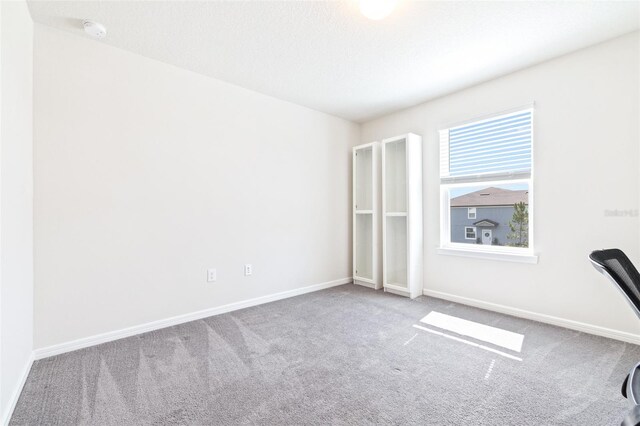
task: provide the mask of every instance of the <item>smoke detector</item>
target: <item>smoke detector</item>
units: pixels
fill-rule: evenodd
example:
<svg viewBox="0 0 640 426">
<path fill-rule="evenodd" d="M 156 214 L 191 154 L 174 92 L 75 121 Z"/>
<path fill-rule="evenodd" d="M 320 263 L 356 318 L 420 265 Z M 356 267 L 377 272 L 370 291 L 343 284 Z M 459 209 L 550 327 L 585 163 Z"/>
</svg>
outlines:
<svg viewBox="0 0 640 426">
<path fill-rule="evenodd" d="M 89 20 L 84 20 L 83 23 L 84 31 L 91 36 L 96 38 L 103 39 L 106 35 L 106 30 L 105 26 L 99 23 Z"/>
</svg>

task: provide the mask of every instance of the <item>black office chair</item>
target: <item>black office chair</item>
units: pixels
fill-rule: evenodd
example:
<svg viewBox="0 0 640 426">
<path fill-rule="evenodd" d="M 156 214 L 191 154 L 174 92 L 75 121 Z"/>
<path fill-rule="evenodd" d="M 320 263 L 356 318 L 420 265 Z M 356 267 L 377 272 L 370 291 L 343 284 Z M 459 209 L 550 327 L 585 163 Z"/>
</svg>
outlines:
<svg viewBox="0 0 640 426">
<path fill-rule="evenodd" d="M 623 294 L 635 313 L 640 319 L 640 274 L 626 255 L 619 249 L 594 250 L 589 256 L 590 260 L 596 269 L 610 279 Z M 622 391 L 623 396 L 632 402 L 634 407 L 627 415 L 620 426 L 636 426 L 640 425 L 640 361 L 631 370 L 624 381 L 622 387 Z"/>
</svg>

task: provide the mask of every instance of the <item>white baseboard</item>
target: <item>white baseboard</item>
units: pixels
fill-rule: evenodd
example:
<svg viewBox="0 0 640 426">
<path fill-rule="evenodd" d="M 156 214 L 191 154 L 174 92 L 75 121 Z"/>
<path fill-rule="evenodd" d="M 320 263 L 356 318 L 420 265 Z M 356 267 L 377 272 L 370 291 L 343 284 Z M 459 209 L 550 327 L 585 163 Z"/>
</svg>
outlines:
<svg viewBox="0 0 640 426">
<path fill-rule="evenodd" d="M 2 426 L 7 426 L 8 425 L 19 398 L 21 394 L 34 361 L 34 352 L 31 353 L 21 373 L 20 379 L 9 400 L 8 405 L 2 417 Z"/>
<path fill-rule="evenodd" d="M 376 290 L 381 289 L 382 285 L 368 280 L 366 281 L 365 281 L 361 279 L 353 278 L 353 283 L 359 285 L 370 288 Z"/>
<path fill-rule="evenodd" d="M 304 294 L 321 290 L 340 285 L 351 283 L 353 278 L 349 277 L 277 293 L 194 312 L 118 330 L 87 337 L 34 350 L 34 355 L 36 360 L 108 342 L 192 321 L 241 309 Z"/>
<path fill-rule="evenodd" d="M 576 321 L 553 316 L 520 309 L 498 304 L 432 290 L 424 289 L 422 294 L 429 296 L 471 306 L 536 321 L 591 334 L 640 345 L 640 335 L 612 329 Z"/>
</svg>

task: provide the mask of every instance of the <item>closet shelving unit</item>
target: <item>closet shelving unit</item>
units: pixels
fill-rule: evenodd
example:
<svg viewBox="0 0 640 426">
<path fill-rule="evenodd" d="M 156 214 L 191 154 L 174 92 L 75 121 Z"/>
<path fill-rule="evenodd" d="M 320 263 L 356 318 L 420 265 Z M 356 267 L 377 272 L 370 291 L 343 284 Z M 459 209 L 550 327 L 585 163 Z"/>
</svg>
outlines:
<svg viewBox="0 0 640 426">
<path fill-rule="evenodd" d="M 353 148 L 353 283 L 377 289 L 382 288 L 381 275 L 381 254 L 379 213 L 381 208 L 379 195 L 380 189 L 380 144 L 376 142 L 360 145 Z"/>
<path fill-rule="evenodd" d="M 383 284 L 385 291 L 413 298 L 422 294 L 423 261 L 422 168 L 422 138 L 414 134 L 407 134 L 382 140 L 382 180 L 383 244 Z"/>
</svg>

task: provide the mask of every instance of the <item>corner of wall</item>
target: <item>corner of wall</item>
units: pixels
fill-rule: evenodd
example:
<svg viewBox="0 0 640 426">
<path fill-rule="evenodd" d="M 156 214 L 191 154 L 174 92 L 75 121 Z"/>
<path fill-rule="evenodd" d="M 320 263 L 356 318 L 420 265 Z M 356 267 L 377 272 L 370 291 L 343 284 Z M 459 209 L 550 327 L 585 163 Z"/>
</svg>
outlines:
<svg viewBox="0 0 640 426">
<path fill-rule="evenodd" d="M 0 90 L 2 94 L 0 101 L 0 322 L 0 423 L 8 424 L 33 362 L 33 308 L 34 304 L 33 257 L 33 48 L 34 28 L 27 3 L 23 1 L 0 2 Z"/>
</svg>

